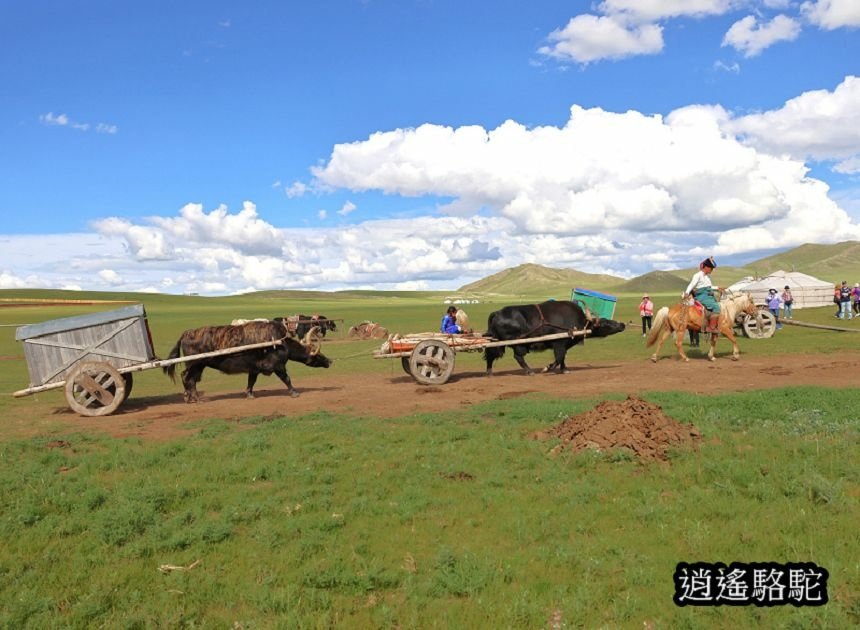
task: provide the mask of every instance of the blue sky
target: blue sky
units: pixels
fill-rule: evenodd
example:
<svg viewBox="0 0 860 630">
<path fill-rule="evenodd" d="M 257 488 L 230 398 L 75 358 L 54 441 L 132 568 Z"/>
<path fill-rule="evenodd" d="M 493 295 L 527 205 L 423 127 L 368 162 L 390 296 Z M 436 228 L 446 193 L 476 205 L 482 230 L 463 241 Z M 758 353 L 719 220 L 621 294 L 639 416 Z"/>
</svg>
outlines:
<svg viewBox="0 0 860 630">
<path fill-rule="evenodd" d="M 322 2 L 31 2 L 6 3 L 0 25 L 0 204 L 0 288 L 43 287 L 218 294 L 277 288 L 454 288 L 524 261 L 629 277 L 654 269 L 690 267 L 707 254 L 734 263 L 805 243 L 860 239 L 860 30 L 860 4 L 852 0 L 607 0 L 595 2 L 342 1 Z"/>
</svg>

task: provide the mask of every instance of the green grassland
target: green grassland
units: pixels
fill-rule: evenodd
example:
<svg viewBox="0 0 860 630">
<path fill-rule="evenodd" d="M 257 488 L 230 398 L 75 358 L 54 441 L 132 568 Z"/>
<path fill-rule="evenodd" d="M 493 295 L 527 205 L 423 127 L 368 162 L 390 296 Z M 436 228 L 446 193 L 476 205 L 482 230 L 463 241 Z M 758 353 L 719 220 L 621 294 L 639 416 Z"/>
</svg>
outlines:
<svg viewBox="0 0 860 630">
<path fill-rule="evenodd" d="M 323 345 L 323 353 L 337 360 L 327 373 L 333 380 L 340 373 L 401 371 L 395 361 L 374 359 L 371 353 L 382 345 L 380 340 L 359 341 L 347 339 L 346 331 L 350 326 L 369 319 L 380 323 L 392 333 L 410 333 L 436 330 L 445 308 L 446 293 L 345 292 L 341 293 L 286 291 L 261 292 L 240 296 L 213 298 L 204 297 L 39 290 L 26 291 L 0 290 L 0 305 L 16 299 L 33 305 L 0 309 L 0 384 L 0 413 L 29 413 L 64 404 L 62 391 L 52 391 L 22 399 L 13 399 L 8 394 L 28 387 L 29 381 L 21 344 L 15 341 L 16 326 L 86 313 L 109 310 L 122 305 L 113 303 L 51 305 L 50 300 L 69 299 L 84 301 L 124 300 L 144 303 L 157 356 L 166 357 L 184 330 L 201 326 L 225 324 L 236 318 L 271 317 L 296 313 L 321 314 L 338 320 L 338 332 L 328 335 Z M 587 342 L 571 351 L 569 364 L 639 360 L 646 362 L 652 351 L 643 346 L 638 313 L 639 293 L 619 294 L 614 318 L 629 323 L 628 331 L 605 340 Z M 768 356 L 798 352 L 831 352 L 858 347 L 860 336 L 855 332 L 842 333 L 787 326 L 770 340 L 741 340 L 741 351 Z M 478 303 L 463 305 L 475 330 L 484 331 L 489 313 L 505 305 L 529 302 L 522 296 L 489 296 Z M 172 383 L 157 369 L 135 374 L 134 396 L 166 396 L 180 391 L 179 386 Z M 860 331 L 860 320 L 836 322 L 831 307 L 796 310 L 795 319 L 823 325 L 835 324 Z M 207 372 L 205 388 L 209 391 L 240 391 L 244 386 L 244 378 Z M 480 353 L 458 355 L 456 370 L 480 370 L 483 364 Z M 657 308 L 678 302 L 678 292 L 652 292 Z M 290 363 L 290 371 L 300 389 L 303 375 L 312 368 Z M 569 299 L 569 289 L 564 293 L 535 295 L 534 299 Z M 727 356 L 731 350 L 730 344 L 722 340 L 717 347 L 717 356 Z M 662 356 L 673 356 L 676 350 L 668 343 L 662 350 Z M 513 360 L 509 357 L 501 364 L 513 366 Z M 694 359 L 703 356 L 694 350 L 690 353 Z"/>
<path fill-rule="evenodd" d="M 695 423 L 705 437 L 699 450 L 674 452 L 668 464 L 643 464 L 622 453 L 549 456 L 553 443 L 532 441 L 529 434 L 594 406 L 600 400 L 533 397 L 468 406 L 459 412 L 388 419 L 326 413 L 286 418 L 248 417 L 237 423 L 215 418 L 190 424 L 193 434 L 164 443 L 109 438 L 70 429 L 68 419 L 26 438 L 7 436 L 0 420 L 0 627 L 215 627 L 544 628 L 548 626 L 598 628 L 848 628 L 860 624 L 860 466 L 858 462 L 860 389 L 794 388 L 705 397 L 682 392 L 645 395 L 678 421 Z M 344 320 L 338 333 L 324 343 L 324 353 L 338 359 L 326 375 L 400 370 L 393 362 L 370 357 L 380 341 L 347 341 L 344 328 L 369 318 L 396 332 L 434 331 L 444 310 L 445 292 L 267 292 L 226 298 L 43 291 L 0 291 L 0 300 L 129 300 L 145 304 L 157 354 L 164 357 L 184 329 L 247 317 L 318 313 Z M 820 608 L 676 608 L 672 602 L 672 574 L 678 561 L 770 561 L 812 561 L 830 571 L 830 603 Z M 47 415 L 64 402 L 58 391 L 15 400 L 7 394 L 27 386 L 26 366 L 13 333 L 17 325 L 113 308 L 118 304 L 36 305 L 0 309 L 0 418 Z M 638 329 L 638 293 L 619 293 L 615 319 L 632 322 L 631 331 L 573 349 L 570 362 L 648 361 Z M 785 326 L 771 340 L 741 340 L 742 353 L 777 357 L 786 352 L 831 352 L 858 348 L 859 335 Z M 133 395 L 179 399 L 179 389 L 155 369 L 136 375 Z M 520 295 L 502 295 L 463 306 L 481 331 L 491 310 L 520 301 Z M 241 391 L 244 378 L 207 374 L 207 391 Z M 834 324 L 832 307 L 795 311 L 797 320 Z M 480 368 L 480 355 L 459 356 L 456 370 Z M 653 294 L 658 307 L 676 302 L 676 290 Z M 290 367 L 298 388 L 308 367 Z M 158 571 L 163 564 L 186 567 L 199 560 L 191 570 Z M 536 298 L 568 298 L 570 288 Z M 717 347 L 722 360 L 731 348 L 723 341 Z M 602 399 L 623 397 L 623 392 L 607 392 Z"/>
<path fill-rule="evenodd" d="M 624 453 L 548 456 L 551 444 L 530 440 L 529 433 L 591 407 L 596 401 L 534 398 L 485 404 L 454 413 L 382 420 L 316 414 L 297 419 L 248 418 L 237 424 L 214 419 L 197 424 L 194 436 L 156 444 L 71 433 L 0 443 L 0 541 L 0 624 L 4 627 L 276 627 L 546 628 L 554 618 L 568 627 L 607 628 L 849 628 L 860 622 L 860 595 L 857 418 L 847 412 L 860 406 L 860 391 L 795 390 L 702 397 L 682 393 L 649 395 L 669 416 L 698 425 L 705 439 L 698 451 L 674 452 L 669 464 L 640 464 Z M 672 603 L 672 575 L 677 561 L 813 561 L 830 571 L 829 604 L 820 608 L 676 608 Z M 190 570 L 158 571 L 162 565 L 184 567 L 200 562 Z M 67 448 L 50 448 L 61 438 Z"/>
</svg>

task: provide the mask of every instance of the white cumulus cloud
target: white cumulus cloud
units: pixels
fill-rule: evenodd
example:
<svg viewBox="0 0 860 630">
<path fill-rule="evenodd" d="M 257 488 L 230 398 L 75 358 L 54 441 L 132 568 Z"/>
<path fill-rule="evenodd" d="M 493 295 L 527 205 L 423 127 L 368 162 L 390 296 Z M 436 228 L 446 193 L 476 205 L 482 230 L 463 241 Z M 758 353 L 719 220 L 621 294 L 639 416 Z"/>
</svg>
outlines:
<svg viewBox="0 0 860 630">
<path fill-rule="evenodd" d="M 587 63 L 602 59 L 619 59 L 630 56 L 659 53 L 663 48 L 662 28 L 655 24 L 628 25 L 612 16 L 599 16 L 588 14 L 583 14 L 572 18 L 564 28 L 551 32 L 548 37 L 550 44 L 538 49 L 541 54 L 563 60 L 571 60 L 581 63 Z"/>
<path fill-rule="evenodd" d="M 826 30 L 832 30 L 844 27 L 860 27 L 860 3 L 855 0 L 817 0 L 806 2 L 801 5 L 801 11 L 810 22 Z"/>
<path fill-rule="evenodd" d="M 639 21 L 655 21 L 669 18 L 686 17 L 699 17 L 725 14 L 742 3 L 738 0 L 605 0 L 598 5 L 600 12 L 607 14 L 620 14 Z"/>
<path fill-rule="evenodd" d="M 350 201 L 346 201 L 339 211 L 338 209 L 337 214 L 342 216 L 346 216 L 354 211 L 358 207 Z"/>
<path fill-rule="evenodd" d="M 849 77 L 833 89 L 802 93 L 775 110 L 738 116 L 718 105 L 689 105 L 662 115 L 571 106 L 569 119 L 563 125 L 529 126 L 511 119 L 493 128 L 425 124 L 414 128 L 383 130 L 355 142 L 334 145 L 328 159 L 312 169 L 308 189 L 350 196 L 338 212 L 355 207 L 363 190 L 401 197 L 403 209 L 437 207 L 435 212 L 333 226 L 278 227 L 249 201 L 233 212 L 225 204 L 209 210 L 193 202 L 160 216 L 138 219 L 107 217 L 93 223 L 89 233 L 68 235 L 0 236 L 0 287 L 42 286 L 131 291 L 158 290 L 176 293 L 228 294 L 265 289 L 320 289 L 416 287 L 450 289 L 523 262 L 625 276 L 694 264 L 702 255 L 749 255 L 802 244 L 860 238 L 860 228 L 849 212 L 860 218 L 857 190 L 832 194 L 827 185 L 811 176 L 806 160 L 832 160 L 840 172 L 855 173 L 860 167 L 860 79 Z"/>
<path fill-rule="evenodd" d="M 848 76 L 832 92 L 825 89 L 806 92 L 788 101 L 780 109 L 743 116 L 729 122 L 726 127 L 733 133 L 743 136 L 748 144 L 773 154 L 788 154 L 797 159 L 832 160 L 849 158 L 860 154 L 860 77 Z"/>
<path fill-rule="evenodd" d="M 765 49 L 780 41 L 790 41 L 796 39 L 801 31 L 801 26 L 798 21 L 784 15 L 777 15 L 771 21 L 759 23 L 756 17 L 751 15 L 743 18 L 733 24 L 724 36 L 722 46 L 730 46 L 741 52 L 747 57 L 753 57 L 759 54 Z"/>
</svg>

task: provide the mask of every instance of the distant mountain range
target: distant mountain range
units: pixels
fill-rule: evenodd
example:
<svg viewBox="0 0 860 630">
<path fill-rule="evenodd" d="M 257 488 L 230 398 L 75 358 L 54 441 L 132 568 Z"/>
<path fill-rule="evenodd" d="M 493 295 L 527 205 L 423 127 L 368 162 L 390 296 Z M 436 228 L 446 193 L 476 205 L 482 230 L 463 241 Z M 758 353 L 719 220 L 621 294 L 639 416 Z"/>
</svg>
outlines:
<svg viewBox="0 0 860 630">
<path fill-rule="evenodd" d="M 478 295 L 511 295 L 568 297 L 572 288 L 579 287 L 612 293 L 671 292 L 683 290 L 694 272 L 694 268 L 665 271 L 653 271 L 629 280 L 611 275 L 586 273 L 573 269 L 552 268 L 532 263 L 526 263 L 494 274 L 461 287 L 458 291 Z M 860 280 L 860 241 L 848 241 L 830 245 L 807 244 L 751 262 L 739 267 L 719 266 L 712 275 L 716 285 L 726 286 L 746 276 L 763 277 L 777 270 L 798 271 L 835 283 L 845 280 L 852 284 Z"/>
</svg>

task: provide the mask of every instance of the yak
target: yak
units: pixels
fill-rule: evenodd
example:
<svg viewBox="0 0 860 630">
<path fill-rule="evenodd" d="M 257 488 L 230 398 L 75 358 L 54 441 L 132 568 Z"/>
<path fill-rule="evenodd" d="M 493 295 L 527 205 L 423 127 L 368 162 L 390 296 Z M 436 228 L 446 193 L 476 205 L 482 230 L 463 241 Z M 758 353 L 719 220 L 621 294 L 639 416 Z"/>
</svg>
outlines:
<svg viewBox="0 0 860 630">
<path fill-rule="evenodd" d="M 577 303 L 570 301 L 548 301 L 538 304 L 507 306 L 489 315 L 486 336 L 503 341 L 524 339 L 571 331 L 589 330 L 588 337 L 604 337 L 621 332 L 626 328 L 623 323 L 593 316 Z M 531 351 L 539 351 L 552 348 L 554 353 L 554 361 L 543 371 L 548 371 L 555 368 L 560 373 L 566 373 L 565 359 L 567 350 L 573 346 L 583 342 L 585 336 L 578 336 L 512 345 L 514 356 L 519 365 L 530 375 L 534 373 L 525 360 L 525 355 Z M 484 356 L 487 366 L 487 376 L 492 375 L 493 362 L 505 354 L 505 346 L 485 347 Z"/>
<path fill-rule="evenodd" d="M 326 336 L 327 331 L 337 332 L 337 328 L 334 320 L 330 319 L 323 315 L 311 315 L 298 314 L 287 317 L 275 317 L 272 321 L 284 323 L 290 332 L 300 338 L 304 338 L 313 327 L 317 327 L 322 338 Z"/>
<path fill-rule="evenodd" d="M 294 397 L 299 395 L 293 386 L 286 369 L 287 360 L 296 361 L 312 367 L 328 368 L 332 362 L 322 354 L 311 350 L 306 343 L 292 336 L 283 322 L 273 321 L 251 321 L 238 325 L 201 327 L 183 332 L 167 359 L 172 359 L 269 341 L 276 342 L 272 346 L 188 361 L 181 375 L 184 388 L 184 398 L 186 402 L 197 402 L 199 398 L 196 386 L 201 379 L 203 370 L 208 367 L 229 374 L 248 373 L 246 393 L 247 398 L 254 398 L 253 389 L 259 374 L 270 375 L 275 373 L 286 386 L 290 395 Z M 175 383 L 175 363 L 162 369 Z"/>
</svg>

